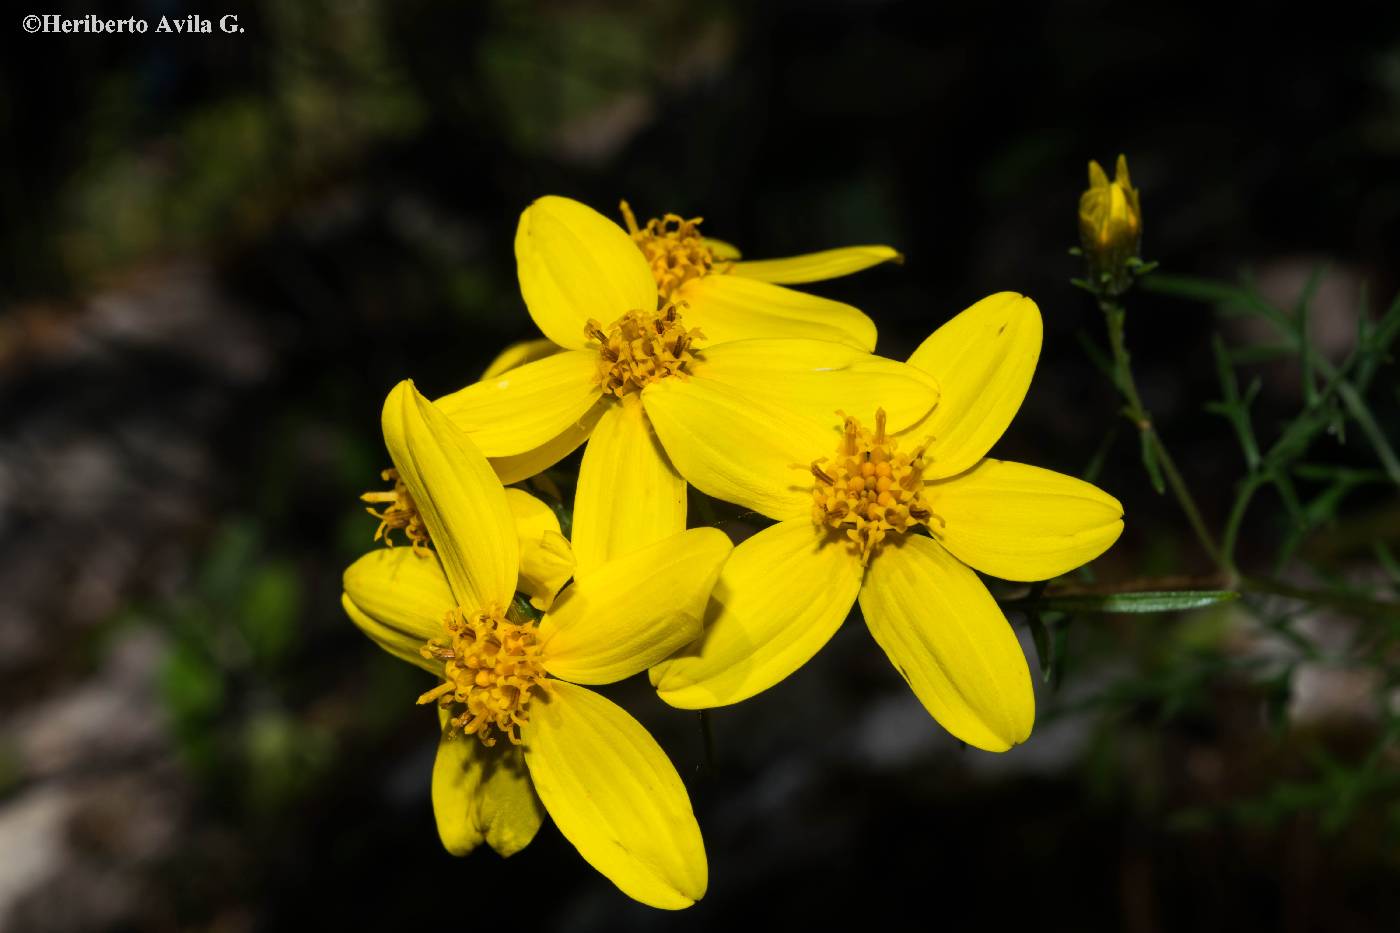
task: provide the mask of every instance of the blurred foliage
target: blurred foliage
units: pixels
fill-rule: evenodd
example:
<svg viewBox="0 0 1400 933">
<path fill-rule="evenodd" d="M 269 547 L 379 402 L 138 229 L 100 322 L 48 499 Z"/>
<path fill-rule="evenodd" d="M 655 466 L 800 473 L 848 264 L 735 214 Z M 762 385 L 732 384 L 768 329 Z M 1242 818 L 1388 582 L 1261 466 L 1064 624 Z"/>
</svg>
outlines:
<svg viewBox="0 0 1400 933">
<path fill-rule="evenodd" d="M 280 813 L 322 782 L 333 755 L 334 734 L 323 725 L 299 716 L 291 705 L 299 699 L 286 693 L 295 680 L 290 669 L 297 653 L 303 595 L 296 569 L 286 560 L 264 556 L 256 528 L 245 523 L 229 525 L 215 542 L 191 588 L 162 610 L 157 624 L 170 638 L 169 652 L 159 680 L 182 756 L 218 793 L 231 795 L 240 809 L 264 817 Z"/>
<path fill-rule="evenodd" d="M 1393 838 L 1400 839 L 1400 796 L 1395 739 L 1400 733 L 1400 708 L 1394 698 L 1400 683 L 1400 601 L 1395 600 L 1395 567 L 1385 564 L 1400 527 L 1378 529 L 1384 537 L 1350 531 L 1363 517 L 1347 507 L 1352 493 L 1376 488 L 1393 503 L 1400 472 L 1385 425 L 1400 425 L 1400 393 L 1374 392 L 1374 385 L 1396 385 L 1393 347 L 1400 334 L 1400 295 L 1377 317 L 1364 301 L 1355 311 L 1355 337 L 1344 359 L 1335 365 L 1321 354 L 1308 325 L 1322 272 L 1310 276 L 1290 308 L 1279 308 L 1252 285 L 1156 274 L 1142 281 L 1148 291 L 1212 304 L 1224 322 L 1241 317 L 1259 320 L 1259 341 L 1232 349 L 1218 332 L 1212 346 L 1221 399 L 1205 404 L 1205 411 L 1225 419 L 1239 444 L 1244 471 L 1219 537 L 1203 527 L 1199 534 L 1225 585 L 1242 590 L 1242 607 L 1257 630 L 1241 639 L 1239 624 L 1219 625 L 1227 617 L 1216 610 L 1204 640 L 1183 638 L 1190 630 L 1180 628 L 1151 664 L 1083 701 L 1078 708 L 1153 708 L 1159 723 L 1184 715 L 1208 716 L 1216 693 L 1233 682 L 1253 695 L 1280 743 L 1287 740 L 1290 704 L 1301 667 L 1339 669 L 1372 686 L 1370 709 L 1349 711 L 1375 723 L 1369 742 L 1340 756 L 1319 745 L 1306 745 L 1307 773 L 1298 779 L 1280 777 L 1213 808 L 1193 807 L 1176 814 L 1175 825 L 1188 828 L 1213 818 L 1275 826 L 1291 815 L 1313 812 L 1326 832 L 1338 832 L 1374 800 L 1387 810 Z M 1259 369 L 1283 361 L 1296 365 L 1302 405 L 1278 424 L 1269 442 L 1260 441 L 1252 408 L 1265 383 Z M 1124 412 L 1149 436 L 1152 418 L 1138 403 L 1126 351 L 1115 345 L 1112 364 L 1089 342 L 1085 348 L 1130 402 Z M 1256 541 L 1269 541 L 1272 547 L 1251 549 L 1268 565 L 1257 572 L 1240 565 L 1237 553 L 1243 527 L 1252 514 Z M 1160 444 L 1141 446 L 1143 467 L 1159 494 L 1167 492 L 1160 479 L 1163 464 L 1174 469 Z M 1124 308 L 1101 299 L 1111 340 L 1123 341 Z M 1046 638 L 1035 613 L 1041 603 L 1073 613 L 1073 603 L 1054 605 L 1036 592 L 1027 600 L 1038 647 Z M 1191 492 L 1172 485 L 1187 518 L 1200 519 Z M 1271 504 L 1255 501 L 1264 490 L 1275 493 Z M 1387 570 L 1379 576 L 1367 566 L 1372 558 Z M 1202 590 L 1202 606 L 1221 602 Z M 1256 370 L 1242 391 L 1241 371 Z M 1150 608 L 1157 595 L 1138 594 Z"/>
</svg>

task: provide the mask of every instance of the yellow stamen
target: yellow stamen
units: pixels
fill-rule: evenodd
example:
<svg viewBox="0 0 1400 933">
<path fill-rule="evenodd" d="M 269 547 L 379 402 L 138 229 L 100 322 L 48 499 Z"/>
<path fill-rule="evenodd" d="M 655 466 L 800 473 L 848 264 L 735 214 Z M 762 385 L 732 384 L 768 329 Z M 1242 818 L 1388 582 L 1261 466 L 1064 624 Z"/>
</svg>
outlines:
<svg viewBox="0 0 1400 933">
<path fill-rule="evenodd" d="M 855 418 L 845 417 L 844 431 L 834 459 L 822 458 L 812 463 L 810 469 L 815 480 L 813 488 L 813 520 L 820 527 L 827 527 L 844 532 L 864 565 L 890 533 L 904 534 L 915 526 L 936 518 L 923 496 L 924 449 L 920 447 L 909 453 L 898 452 L 897 440 L 886 435 L 886 415 L 883 409 L 877 409 L 875 432 L 863 429 Z"/>
<path fill-rule="evenodd" d="M 645 256 L 656 282 L 661 302 L 668 302 L 676 290 L 689 280 L 710 274 L 728 272 L 733 263 L 717 259 L 705 244 L 698 228 L 703 218 L 698 217 L 687 219 L 673 213 L 667 213 L 661 218 L 650 218 L 644 227 L 639 227 L 627 201 L 622 201 L 620 207 L 630 234 Z"/>
<path fill-rule="evenodd" d="M 383 470 L 381 477 L 385 482 L 394 481 L 393 491 L 366 492 L 360 497 L 363 502 L 385 506 L 380 512 L 371 507 L 365 510 L 372 516 L 381 522 L 374 535 L 375 542 L 383 539 L 387 546 L 394 546 L 392 532 L 402 529 L 417 554 L 427 556 L 430 542 L 429 532 L 417 510 L 411 495 L 394 468 Z"/>
<path fill-rule="evenodd" d="M 640 390 L 648 384 L 670 376 L 685 377 L 694 358 L 695 341 L 704 337 L 698 329 L 686 330 L 677 307 L 669 304 L 659 311 L 630 311 L 605 330 L 596 320 L 590 320 L 585 327 L 585 335 L 599 352 L 598 380 L 605 393 L 620 397 Z"/>
<path fill-rule="evenodd" d="M 418 704 L 435 703 L 447 710 L 462 708 L 450 721 L 451 728 L 467 735 L 475 735 L 485 746 L 494 746 L 500 733 L 513 744 L 521 744 L 521 730 L 528 720 L 528 705 L 532 697 L 548 691 L 535 624 L 510 622 L 500 610 L 492 608 L 473 612 L 458 608 L 449 611 L 443 619 L 448 638 L 429 641 L 419 650 L 424 658 L 444 661 L 444 683 L 418 697 Z"/>
</svg>

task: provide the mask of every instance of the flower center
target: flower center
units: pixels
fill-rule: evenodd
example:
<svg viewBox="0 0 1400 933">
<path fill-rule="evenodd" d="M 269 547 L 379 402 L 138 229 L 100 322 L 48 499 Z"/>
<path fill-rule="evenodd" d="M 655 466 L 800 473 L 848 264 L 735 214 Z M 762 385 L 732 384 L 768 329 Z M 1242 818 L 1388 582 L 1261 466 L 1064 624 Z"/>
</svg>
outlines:
<svg viewBox="0 0 1400 933">
<path fill-rule="evenodd" d="M 904 534 L 916 525 L 936 517 L 923 496 L 924 447 L 920 447 L 909 453 L 899 452 L 896 439 L 886 436 L 886 416 L 883 409 L 877 409 L 875 432 L 862 428 L 855 418 L 845 417 L 844 431 L 834 459 L 822 458 L 810 464 L 815 480 L 813 490 L 813 520 L 820 527 L 827 527 L 844 532 L 865 565 L 889 533 Z"/>
<path fill-rule="evenodd" d="M 631 310 L 605 330 L 596 320 L 589 320 L 584 333 L 599 351 L 598 382 L 602 385 L 604 393 L 620 397 L 640 390 L 648 384 L 670 376 L 686 377 L 693 359 L 694 342 L 704 336 L 698 329 L 686 330 L 676 305 L 669 304 L 659 311 Z"/>
<path fill-rule="evenodd" d="M 374 535 L 374 541 L 383 539 L 388 546 L 393 546 L 392 532 L 403 531 L 417 554 L 426 554 L 430 539 L 429 533 L 406 486 L 399 477 L 395 468 L 383 470 L 381 477 L 385 482 L 394 481 L 394 488 L 390 491 L 374 491 L 363 493 L 360 499 L 366 503 L 384 505 L 380 512 L 368 506 L 366 511 L 381 522 Z"/>
<path fill-rule="evenodd" d="M 661 300 L 669 301 L 675 291 L 688 281 L 715 272 L 727 272 L 731 264 L 726 261 L 718 261 L 705 243 L 699 229 L 702 218 L 685 219 L 673 213 L 648 220 L 645 226 L 639 228 L 629 205 L 624 200 L 620 206 L 630 234 L 640 248 L 652 270 Z"/>
<path fill-rule="evenodd" d="M 444 683 L 418 697 L 418 704 L 437 702 L 441 708 L 461 711 L 450 720 L 450 726 L 466 735 L 474 735 L 487 747 L 495 745 L 499 732 L 513 744 L 521 745 L 521 729 L 528 720 L 528 705 L 533 695 L 543 695 L 547 690 L 536 625 L 510 622 L 501 611 L 493 608 L 470 612 L 459 607 L 446 613 L 444 620 L 447 638 L 430 640 L 419 650 L 423 657 L 445 662 Z"/>
</svg>

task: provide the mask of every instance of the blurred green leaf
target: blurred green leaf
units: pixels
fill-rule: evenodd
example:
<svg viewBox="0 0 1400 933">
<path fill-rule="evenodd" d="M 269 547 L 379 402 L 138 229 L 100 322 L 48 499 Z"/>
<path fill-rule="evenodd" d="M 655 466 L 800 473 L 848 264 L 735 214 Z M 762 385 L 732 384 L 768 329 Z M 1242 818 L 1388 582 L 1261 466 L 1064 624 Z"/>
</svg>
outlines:
<svg viewBox="0 0 1400 933">
<path fill-rule="evenodd" d="M 1095 595 L 1052 595 L 1033 600 L 1029 597 L 1004 602 L 1003 606 L 1013 608 L 1032 605 L 1041 611 L 1142 614 L 1147 613 L 1175 612 L 1203 608 L 1238 599 L 1241 594 L 1230 590 L 1185 590 L 1136 592 Z"/>
<path fill-rule="evenodd" d="M 1028 623 L 1037 652 L 1039 666 L 1043 679 L 1049 680 L 1051 669 L 1050 637 L 1049 632 L 1039 614 L 1033 611 L 1028 613 Z"/>
<path fill-rule="evenodd" d="M 1225 418 L 1231 423 L 1243 451 L 1247 468 L 1252 472 L 1256 471 L 1260 462 L 1260 454 L 1251 423 L 1249 408 L 1260 388 L 1260 384 L 1256 379 L 1242 397 L 1239 391 L 1238 384 L 1229 353 L 1219 333 L 1213 335 L 1212 346 L 1218 379 L 1223 397 L 1222 402 L 1208 403 L 1206 409 Z"/>
<path fill-rule="evenodd" d="M 1400 588 L 1400 562 L 1394 555 L 1386 543 L 1377 540 L 1374 544 L 1374 552 L 1380 565 L 1384 568 L 1394 585 Z"/>
<path fill-rule="evenodd" d="M 1391 447 L 1379 425 L 1357 391 L 1348 382 L 1340 381 L 1337 387 L 1338 393 L 1352 417 L 1360 427 L 1372 445 L 1388 476 L 1396 485 L 1400 485 L 1400 461 Z"/>
<path fill-rule="evenodd" d="M 302 599 L 299 580 L 293 568 L 280 562 L 260 568 L 249 579 L 241 600 L 237 622 L 243 633 L 255 661 L 265 666 L 274 665 L 283 659 L 295 640 Z"/>
<path fill-rule="evenodd" d="M 1049 674 L 1049 679 L 1052 690 L 1058 691 L 1062 684 L 1068 658 L 1068 646 L 1069 618 L 1063 618 L 1054 624 L 1054 637 L 1051 650 L 1052 664 Z"/>
<path fill-rule="evenodd" d="M 334 744 L 330 735 L 313 723 L 305 723 L 282 711 L 268 711 L 252 716 L 244 723 L 241 742 L 245 774 L 240 790 L 253 812 L 268 815 L 274 814 L 292 804 L 314 788 L 333 756 Z"/>
<path fill-rule="evenodd" d="M 1076 332 L 1076 339 L 1094 366 L 1112 383 L 1117 384 L 1117 375 L 1110 359 L 1083 329 Z"/>
<path fill-rule="evenodd" d="M 1121 426 L 1121 422 L 1115 419 L 1111 423 L 1080 476 L 1085 482 L 1093 483 L 1097 482 L 1105 464 L 1109 453 L 1118 436 Z"/>
<path fill-rule="evenodd" d="M 1149 431 L 1139 431 L 1141 456 L 1152 486 L 1156 492 L 1160 495 L 1165 493 L 1165 482 L 1152 437 Z"/>
<path fill-rule="evenodd" d="M 172 712 L 181 720 L 200 720 L 218 710 L 224 698 L 222 674 L 210 661 L 186 646 L 180 645 L 174 648 L 166 659 L 160 678 L 162 692 Z"/>
<path fill-rule="evenodd" d="M 1250 289 L 1221 281 L 1187 276 L 1167 275 L 1158 273 L 1141 279 L 1141 286 L 1148 291 L 1218 305 L 1235 313 L 1252 312 L 1274 319 L 1281 317 L 1280 313 Z"/>
</svg>

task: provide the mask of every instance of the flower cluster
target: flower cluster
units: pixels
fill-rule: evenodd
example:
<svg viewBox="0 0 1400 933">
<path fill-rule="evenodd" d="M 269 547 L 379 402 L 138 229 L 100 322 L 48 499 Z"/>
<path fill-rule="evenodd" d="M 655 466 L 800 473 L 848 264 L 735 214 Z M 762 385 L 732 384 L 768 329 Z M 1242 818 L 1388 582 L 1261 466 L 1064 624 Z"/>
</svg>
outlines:
<svg viewBox="0 0 1400 933">
<path fill-rule="evenodd" d="M 701 235 L 698 220 L 669 215 L 640 227 L 624 202 L 626 230 L 576 200 L 544 196 L 522 213 L 514 247 L 524 302 L 544 338 L 508 348 L 476 383 L 431 402 L 405 380 L 388 393 L 382 424 L 396 489 L 366 497 L 381 506 L 379 535 L 402 528 L 414 546 L 371 550 L 345 572 L 343 605 L 351 620 L 385 650 L 427 671 L 437 681 L 417 702 L 437 706 L 442 736 L 432 777 L 432 800 L 442 843 L 456 855 L 483 843 L 508 856 L 530 843 L 546 812 L 585 859 L 631 898 L 659 908 L 682 909 L 705 895 L 709 876 L 703 841 L 684 785 L 666 754 L 635 718 L 590 688 L 647 672 L 659 698 L 676 708 L 703 709 L 744 701 L 793 674 L 825 644 L 858 603 L 867 628 L 934 719 L 961 741 L 988 751 L 1005 751 L 1029 737 L 1035 715 L 1031 677 L 1016 636 L 976 572 L 1017 581 L 1045 580 L 1092 560 L 1118 539 L 1123 513 L 1117 500 L 1077 478 L 985 456 L 1010 423 L 1028 389 L 1042 343 L 1039 310 L 1029 298 L 1006 292 L 983 299 L 939 328 L 904 363 L 874 355 L 876 326 L 857 308 L 785 287 L 840 276 L 902 257 L 887 246 L 850 247 L 777 260 L 745 261 L 733 246 Z M 773 520 L 737 546 L 716 528 L 689 527 L 687 486 Z M 544 472 L 584 444 L 567 539 L 555 509 L 514 485 Z"/>
</svg>

